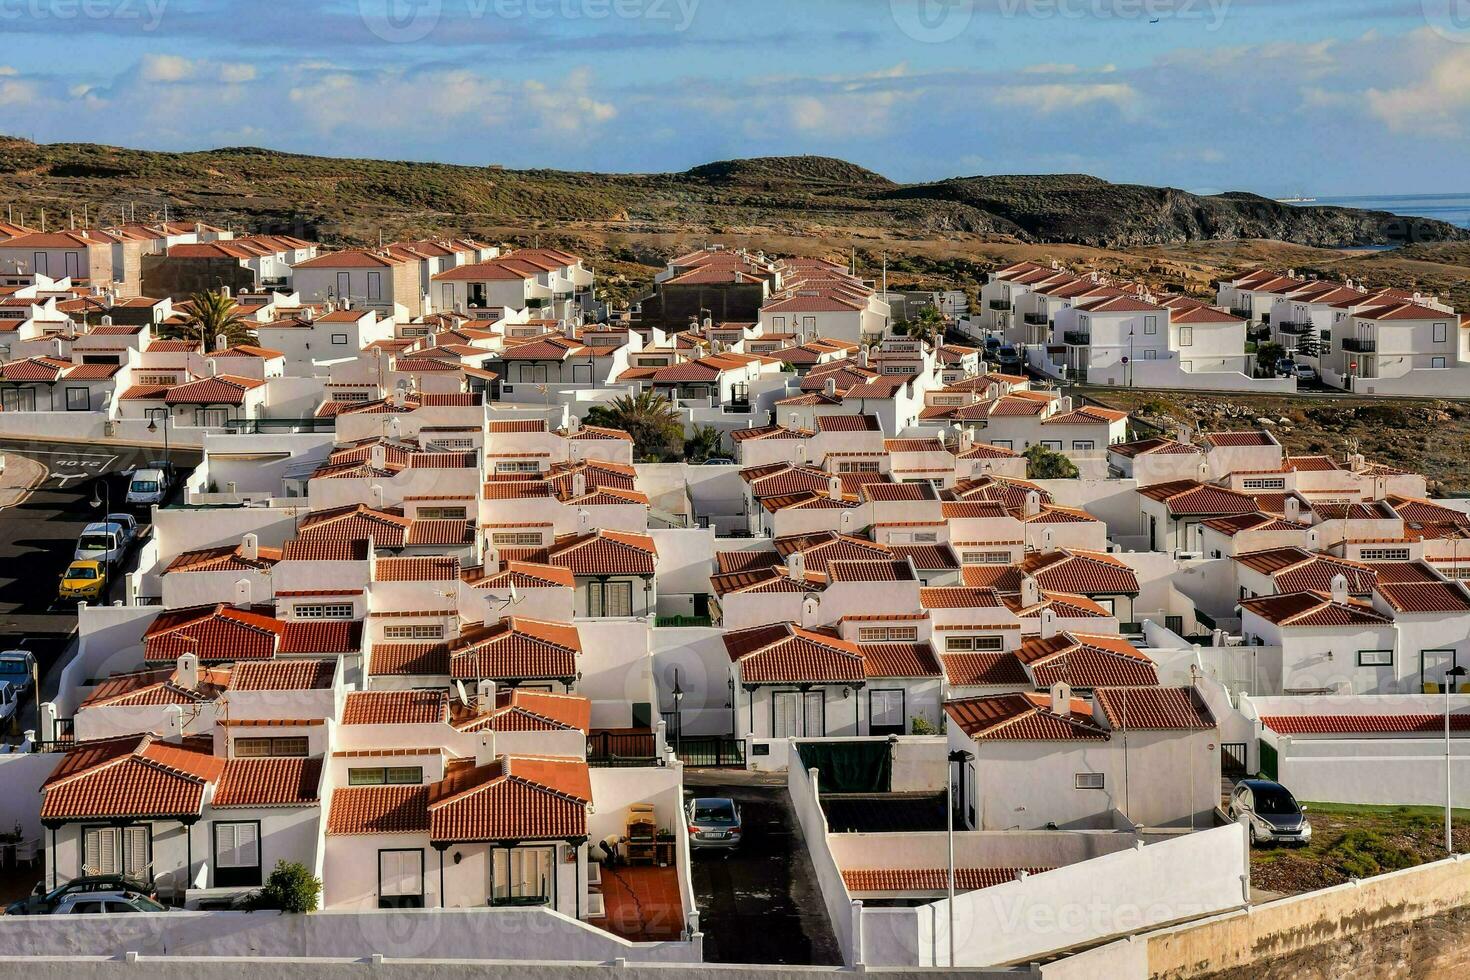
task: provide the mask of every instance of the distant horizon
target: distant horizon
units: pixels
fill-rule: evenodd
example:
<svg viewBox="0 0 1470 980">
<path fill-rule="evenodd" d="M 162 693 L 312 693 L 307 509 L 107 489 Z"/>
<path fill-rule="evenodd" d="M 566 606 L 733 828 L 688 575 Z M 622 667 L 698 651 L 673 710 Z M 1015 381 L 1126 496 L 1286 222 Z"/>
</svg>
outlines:
<svg viewBox="0 0 1470 980">
<path fill-rule="evenodd" d="M 1386 4 L 1372 0 L 851 0 L 745 0 L 307 0 L 272 8 L 270 17 L 245 17 L 227 0 L 118 0 L 82 6 L 72 17 L 32 3 L 4 18 L 11 44 L 0 58 L 0 129 L 43 142 L 92 142 L 180 151 L 253 143 L 330 156 L 625 173 L 677 172 L 704 161 L 784 154 L 793 147 L 862 164 L 903 184 L 974 174 L 1085 173 L 1111 181 L 1211 193 L 1240 188 L 1269 197 L 1427 194 L 1470 158 L 1470 26 L 1439 15 L 1448 0 Z"/>
</svg>

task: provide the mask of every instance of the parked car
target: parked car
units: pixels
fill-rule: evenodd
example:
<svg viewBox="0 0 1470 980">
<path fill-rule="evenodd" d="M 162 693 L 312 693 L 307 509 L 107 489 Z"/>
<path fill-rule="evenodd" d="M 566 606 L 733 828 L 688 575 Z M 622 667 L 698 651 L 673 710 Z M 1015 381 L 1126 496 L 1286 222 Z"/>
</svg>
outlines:
<svg viewBox="0 0 1470 980">
<path fill-rule="evenodd" d="M 16 688 L 18 695 L 24 696 L 32 687 L 35 658 L 31 652 L 24 650 L 10 650 L 0 653 L 0 681 L 6 681 Z"/>
<path fill-rule="evenodd" d="M 95 560 L 74 560 L 63 574 L 58 592 L 58 600 L 65 602 L 77 602 L 82 601 L 95 602 L 101 599 L 106 582 L 106 576 L 102 562 Z"/>
<path fill-rule="evenodd" d="M 15 716 L 20 704 L 19 692 L 9 681 L 0 681 L 0 727 L 7 726 Z"/>
<path fill-rule="evenodd" d="M 1285 787 L 1276 782 L 1263 779 L 1246 779 L 1237 785 L 1231 796 L 1228 813 L 1232 820 L 1247 822 L 1253 844 L 1284 843 L 1304 846 L 1311 841 L 1312 830 L 1304 809 Z"/>
<path fill-rule="evenodd" d="M 1275 371 L 1278 376 L 1295 376 L 1296 364 L 1294 360 L 1288 357 L 1283 357 L 1278 359 L 1275 365 Z"/>
<path fill-rule="evenodd" d="M 111 566 L 119 565 L 123 561 L 131 541 L 131 532 L 123 525 L 111 522 L 94 522 L 85 527 L 79 539 L 74 555 L 74 559 L 80 561 L 90 560 L 104 562 Z"/>
<path fill-rule="evenodd" d="M 142 912 L 168 912 L 167 907 L 140 893 L 126 890 L 80 893 L 66 896 L 56 903 L 49 914 L 104 914 Z"/>
<path fill-rule="evenodd" d="M 690 846 L 693 850 L 714 849 L 732 850 L 740 846 L 743 830 L 739 806 L 730 798 L 693 798 L 685 804 Z"/>
<path fill-rule="evenodd" d="M 170 470 L 160 467 L 139 468 L 131 474 L 125 499 L 127 504 L 135 506 L 145 506 L 163 503 L 171 487 Z"/>
<path fill-rule="evenodd" d="M 1299 381 L 1317 382 L 1319 376 L 1317 370 L 1309 365 L 1297 363 L 1295 366 L 1294 374 Z"/>
<path fill-rule="evenodd" d="M 703 465 L 734 465 L 734 460 L 727 457 L 710 457 L 703 461 Z"/>
<path fill-rule="evenodd" d="M 132 514 L 121 512 L 107 513 L 102 520 L 108 523 L 114 523 L 123 527 L 130 540 L 136 538 L 138 533 L 138 522 Z"/>
<path fill-rule="evenodd" d="M 78 894 L 112 893 L 122 891 L 156 899 L 156 892 L 148 885 L 140 880 L 127 876 L 115 874 L 86 875 L 73 878 L 47 893 L 43 882 L 38 882 L 30 895 L 5 907 L 5 915 L 47 914 L 63 899 Z"/>
</svg>

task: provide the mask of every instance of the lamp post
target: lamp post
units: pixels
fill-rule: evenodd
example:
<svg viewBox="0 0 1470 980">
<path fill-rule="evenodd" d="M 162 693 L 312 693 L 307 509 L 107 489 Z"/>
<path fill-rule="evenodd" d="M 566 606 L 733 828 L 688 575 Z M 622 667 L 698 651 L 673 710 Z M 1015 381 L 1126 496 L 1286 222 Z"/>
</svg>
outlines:
<svg viewBox="0 0 1470 980">
<path fill-rule="evenodd" d="M 110 488 L 105 474 L 99 478 L 90 503 L 93 508 L 103 507 L 104 528 L 106 524 L 106 516 L 110 509 Z M 102 578 L 101 605 L 107 605 L 110 586 L 109 575 L 110 561 L 105 553 L 101 563 L 102 569 Z"/>
<path fill-rule="evenodd" d="M 1452 769 L 1450 713 L 1450 695 L 1455 686 L 1455 679 L 1464 677 L 1469 671 L 1463 666 L 1455 665 L 1446 672 L 1445 691 L 1445 761 L 1446 773 L 1445 822 L 1445 849 L 1448 854 L 1454 854 L 1452 838 Z"/>
<path fill-rule="evenodd" d="M 679 682 L 679 671 L 677 666 L 674 671 L 674 678 L 672 692 L 674 703 L 674 721 L 676 749 L 676 757 L 682 758 L 682 721 L 681 706 L 684 694 Z"/>
<path fill-rule="evenodd" d="M 163 415 L 164 457 L 165 463 L 170 462 L 169 439 L 169 422 L 171 417 L 171 413 Z M 153 433 L 158 431 L 157 415 L 151 418 L 147 427 L 147 431 Z"/>
<path fill-rule="evenodd" d="M 954 907 L 956 886 L 954 827 L 954 810 L 953 787 L 956 779 L 963 778 L 963 766 L 970 757 L 970 753 L 962 750 L 949 752 L 948 758 L 949 766 L 946 778 L 947 856 L 947 900 L 949 965 L 952 969 L 955 965 L 955 936 Z M 954 767 L 956 761 L 962 766 L 957 772 Z"/>
</svg>

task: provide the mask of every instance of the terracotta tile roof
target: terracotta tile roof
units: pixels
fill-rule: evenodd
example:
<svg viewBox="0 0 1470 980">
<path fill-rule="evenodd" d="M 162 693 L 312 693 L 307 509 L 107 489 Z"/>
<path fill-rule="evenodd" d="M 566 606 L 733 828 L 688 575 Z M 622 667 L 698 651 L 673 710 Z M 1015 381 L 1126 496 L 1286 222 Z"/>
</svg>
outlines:
<svg viewBox="0 0 1470 980">
<path fill-rule="evenodd" d="M 416 556 L 412 557 L 380 557 L 374 561 L 373 580 L 385 582 L 411 582 L 456 581 L 460 578 L 460 560 L 453 556 Z"/>
<path fill-rule="evenodd" d="M 1397 714 L 1262 716 L 1261 721 L 1264 726 L 1279 734 L 1288 735 L 1317 734 L 1408 734 L 1443 735 L 1445 722 L 1443 713 L 1425 714 Z M 1470 732 L 1470 713 L 1452 712 L 1450 716 L 1451 729 L 1455 732 Z"/>
<path fill-rule="evenodd" d="M 991 587 L 1003 593 L 1019 592 L 1023 576 L 1029 574 L 1035 577 L 1040 588 L 1046 591 L 1089 596 L 1095 595 L 1138 594 L 1140 589 L 1136 575 L 1132 569 L 1108 555 L 1099 552 L 1063 551 L 1031 553 L 1018 565 L 968 565 L 963 567 L 962 574 L 966 586 Z"/>
<path fill-rule="evenodd" d="M 175 681 L 175 668 L 166 668 L 114 675 L 99 683 L 82 702 L 85 707 L 114 706 L 141 706 L 175 704 L 192 705 L 217 700 L 226 688 L 231 678 L 231 670 L 201 668 L 198 688 L 186 688 Z"/>
<path fill-rule="evenodd" d="M 874 542 L 829 531 L 824 531 L 811 534 L 777 537 L 774 542 L 777 553 L 784 561 L 792 552 L 799 551 L 803 553 L 804 569 L 808 575 L 826 576 L 830 562 L 836 560 L 869 560 L 891 558 L 893 554 L 887 547 Z"/>
<path fill-rule="evenodd" d="M 1470 599 L 1466 595 L 1463 587 L 1457 583 L 1433 581 L 1380 583 L 1375 587 L 1387 604 L 1397 612 L 1410 613 L 1457 613 L 1470 610 Z"/>
<path fill-rule="evenodd" d="M 258 558 L 246 559 L 241 555 L 240 546 L 223 546 L 180 553 L 167 567 L 164 573 L 220 571 L 245 571 L 269 568 L 281 559 L 281 549 L 269 548 L 257 548 Z"/>
<path fill-rule="evenodd" d="M 1120 636 L 1061 632 L 1049 638 L 1037 637 L 1026 641 L 1015 651 L 1018 661 L 1028 668 L 1038 687 L 1048 687 L 1060 681 L 1076 689 L 1111 687 L 1154 686 L 1158 684 L 1157 672 L 1151 659 Z"/>
<path fill-rule="evenodd" d="M 427 807 L 429 792 L 428 786 L 386 785 L 382 786 L 340 787 L 334 790 L 329 810 L 326 833 L 333 835 L 348 835 L 386 833 L 424 833 L 430 828 Z"/>
<path fill-rule="evenodd" d="M 950 546 L 945 544 L 930 544 L 926 545 L 889 545 L 895 558 L 911 560 L 914 568 L 924 570 L 942 570 L 957 569 L 961 566 Z"/>
<path fill-rule="evenodd" d="M 586 763 L 578 760 L 503 756 L 491 764 L 477 767 L 451 766 L 444 780 L 430 787 L 428 809 L 432 841 L 470 842 L 508 840 L 547 840 L 587 838 L 587 805 L 593 800 Z"/>
<path fill-rule="evenodd" d="M 379 548 L 404 548 L 408 528 L 412 522 L 399 513 L 375 510 L 363 503 L 308 514 L 299 525 L 297 539 L 309 538 L 341 541 L 370 540 Z M 287 542 L 288 553 L 291 543 Z"/>
<path fill-rule="evenodd" d="M 813 466 L 781 464 L 770 464 L 740 471 L 740 475 L 749 485 L 752 496 L 758 499 L 763 497 L 787 495 L 805 491 L 824 493 L 829 491 L 834 475 Z"/>
<path fill-rule="evenodd" d="M 487 729 L 498 731 L 541 731 L 578 730 L 585 734 L 590 731 L 591 701 L 579 695 L 559 694 L 515 688 L 497 690 L 494 709 L 484 714 L 471 713 L 456 702 L 452 702 L 452 709 L 460 709 L 453 723 L 459 731 L 476 731 Z"/>
<path fill-rule="evenodd" d="M 926 609 L 981 608 L 998 608 L 1001 604 L 995 589 L 963 586 L 947 586 L 945 587 L 925 587 L 920 589 L 920 605 Z"/>
<path fill-rule="evenodd" d="M 1240 432 L 1227 432 L 1205 433 L 1200 435 L 1200 441 L 1208 447 L 1244 447 L 1273 446 L 1277 444 L 1269 434 L 1263 431 L 1242 431 Z"/>
<path fill-rule="evenodd" d="M 180 743 L 162 743 L 153 736 L 148 735 L 109 741 L 105 746 L 86 746 L 68 753 L 43 786 L 42 820 L 60 820 L 124 818 L 169 818 L 200 815 L 206 785 L 219 777 L 224 761 L 211 755 L 209 739 L 187 739 Z"/>
<path fill-rule="evenodd" d="M 1181 480 L 1138 488 L 1137 493 L 1165 504 L 1172 515 L 1222 515 L 1255 513 L 1258 508 L 1254 498 L 1246 494 L 1189 480 Z"/>
<path fill-rule="evenodd" d="M 451 677 L 464 679 L 525 680 L 565 680 L 577 676 L 577 657 L 582 648 L 577 626 L 518 617 L 509 617 L 497 623 L 467 630 L 449 644 Z"/>
<path fill-rule="evenodd" d="M 1159 454 L 1203 454 L 1203 449 L 1192 444 L 1178 442 L 1171 439 L 1154 437 L 1126 443 L 1113 444 L 1108 447 L 1108 452 L 1128 458 L 1135 458 L 1142 455 Z"/>
<path fill-rule="evenodd" d="M 160 613 L 144 632 L 144 661 L 149 662 L 174 661 L 182 653 L 195 653 L 202 662 L 226 662 L 272 658 L 279 645 L 286 626 L 268 613 L 269 606 L 241 609 L 220 603 L 215 605 L 179 608 Z"/>
<path fill-rule="evenodd" d="M 1216 723 L 1213 715 L 1194 689 L 1189 687 L 1156 687 L 1126 688 L 1099 688 L 1094 693 L 1095 703 L 1100 707 L 1110 726 L 1117 730 L 1199 730 L 1215 728 Z"/>
<path fill-rule="evenodd" d="M 245 392 L 265 385 L 263 380 L 225 375 L 221 375 L 169 388 L 163 399 L 167 405 L 185 404 L 204 405 L 218 404 L 239 405 L 244 404 Z"/>
<path fill-rule="evenodd" d="M 338 621 L 296 620 L 283 623 L 279 653 L 285 655 L 343 653 L 352 653 L 361 650 L 362 623 L 358 621 Z"/>
<path fill-rule="evenodd" d="M 859 643 L 858 648 L 864 659 L 865 676 L 869 678 L 898 678 L 943 676 L 930 643 L 885 643 Z"/>
<path fill-rule="evenodd" d="M 944 892 L 948 889 L 949 869 L 941 868 L 850 868 L 842 870 L 842 877 L 849 892 Z M 988 888 L 1015 880 L 1023 873 L 1030 875 L 1044 873 L 1048 868 L 999 868 L 955 867 L 955 890 L 967 892 Z"/>
<path fill-rule="evenodd" d="M 1033 681 L 1013 652 L 983 652 L 979 653 L 954 653 L 944 654 L 941 659 L 948 684 L 952 686 L 1013 686 L 1032 687 Z"/>
<path fill-rule="evenodd" d="M 229 691 L 287 691 L 321 689 L 331 686 L 338 662 L 334 659 L 291 659 L 242 662 L 231 669 L 228 686 Z"/>
<path fill-rule="evenodd" d="M 322 535 L 303 538 L 299 537 L 285 542 L 282 551 L 282 560 L 319 561 L 366 561 L 369 541 L 365 538 L 353 540 L 338 540 Z"/>
<path fill-rule="evenodd" d="M 875 416 L 869 415 L 818 415 L 814 421 L 818 432 L 828 432 L 881 431 L 881 426 Z"/>
<path fill-rule="evenodd" d="M 474 532 L 472 523 L 464 520 L 450 519 L 416 519 L 411 522 L 405 537 L 405 545 L 410 546 L 457 546 L 473 543 Z"/>
<path fill-rule="evenodd" d="M 631 532 L 599 530 L 585 534 L 559 538 L 556 543 L 545 549 L 544 563 L 567 568 L 577 575 L 654 575 L 657 549 L 651 536 Z"/>
<path fill-rule="evenodd" d="M 719 596 L 738 593 L 755 594 L 821 591 L 821 586 L 810 582 L 793 580 L 783 565 L 762 565 L 747 571 L 741 571 L 714 575 L 710 578 L 712 590 Z"/>
<path fill-rule="evenodd" d="M 1033 741 L 1106 740 L 1109 734 L 1094 722 L 1087 702 L 1074 698 L 1066 715 L 1051 712 L 1049 695 L 1028 693 L 989 695 L 945 702 L 945 711 L 967 736 L 976 740 Z"/>
<path fill-rule="evenodd" d="M 715 556 L 719 573 L 726 574 L 749 571 L 783 564 L 783 558 L 778 552 L 770 551 L 750 550 L 752 551 L 739 551 L 717 552 Z"/>
<path fill-rule="evenodd" d="M 848 582 L 882 582 L 915 581 L 914 573 L 908 562 L 886 558 L 881 559 L 847 560 L 830 560 L 827 565 L 827 575 L 832 583 Z"/>
<path fill-rule="evenodd" d="M 1210 519 L 1202 522 L 1202 526 L 1210 528 L 1232 538 L 1240 532 L 1252 530 L 1269 531 L 1298 530 L 1304 531 L 1308 529 L 1308 525 L 1289 522 L 1266 513 L 1258 512 L 1249 514 L 1242 514 Z"/>
<path fill-rule="evenodd" d="M 1367 606 L 1356 603 L 1335 603 L 1326 595 L 1314 592 L 1299 592 L 1243 599 L 1239 603 L 1241 608 L 1281 627 L 1298 627 L 1371 626 L 1392 624 L 1392 619 Z"/>
<path fill-rule="evenodd" d="M 513 583 L 518 588 L 575 588 L 575 574 L 569 569 L 558 566 L 515 561 L 505 562 L 501 571 L 491 573 L 473 582 L 474 588 L 504 588 Z"/>
<path fill-rule="evenodd" d="M 448 675 L 450 659 L 448 645 L 444 642 L 422 642 L 418 643 L 375 643 L 372 648 L 369 674 L 375 676 L 403 676 Z"/>
<path fill-rule="evenodd" d="M 406 691 L 363 691 L 351 692 L 347 695 L 342 713 L 341 725 L 398 725 L 447 723 L 449 716 L 449 694 L 442 690 L 428 691 L 410 690 Z"/>
<path fill-rule="evenodd" d="M 723 638 L 731 659 L 739 662 L 741 681 L 745 683 L 820 683 L 861 682 L 866 676 L 865 659 L 857 645 L 828 634 L 800 628 L 789 622 L 727 632 Z"/>
<path fill-rule="evenodd" d="M 322 762 L 321 758 L 236 758 L 225 761 L 211 804 L 214 808 L 243 807 L 291 807 L 319 805 Z"/>
</svg>

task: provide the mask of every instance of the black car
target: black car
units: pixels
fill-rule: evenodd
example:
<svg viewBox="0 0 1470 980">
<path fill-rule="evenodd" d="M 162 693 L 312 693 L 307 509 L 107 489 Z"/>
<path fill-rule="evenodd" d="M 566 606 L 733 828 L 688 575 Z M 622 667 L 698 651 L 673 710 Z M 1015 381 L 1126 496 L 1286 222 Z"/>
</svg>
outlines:
<svg viewBox="0 0 1470 980">
<path fill-rule="evenodd" d="M 152 885 L 130 876 L 116 874 L 79 876 L 68 881 L 48 892 L 44 891 L 44 882 L 39 882 L 30 896 L 10 904 L 5 910 L 6 915 L 28 915 L 49 914 L 61 900 L 71 895 L 82 893 L 121 892 L 134 892 L 156 900 L 156 891 Z"/>
</svg>

